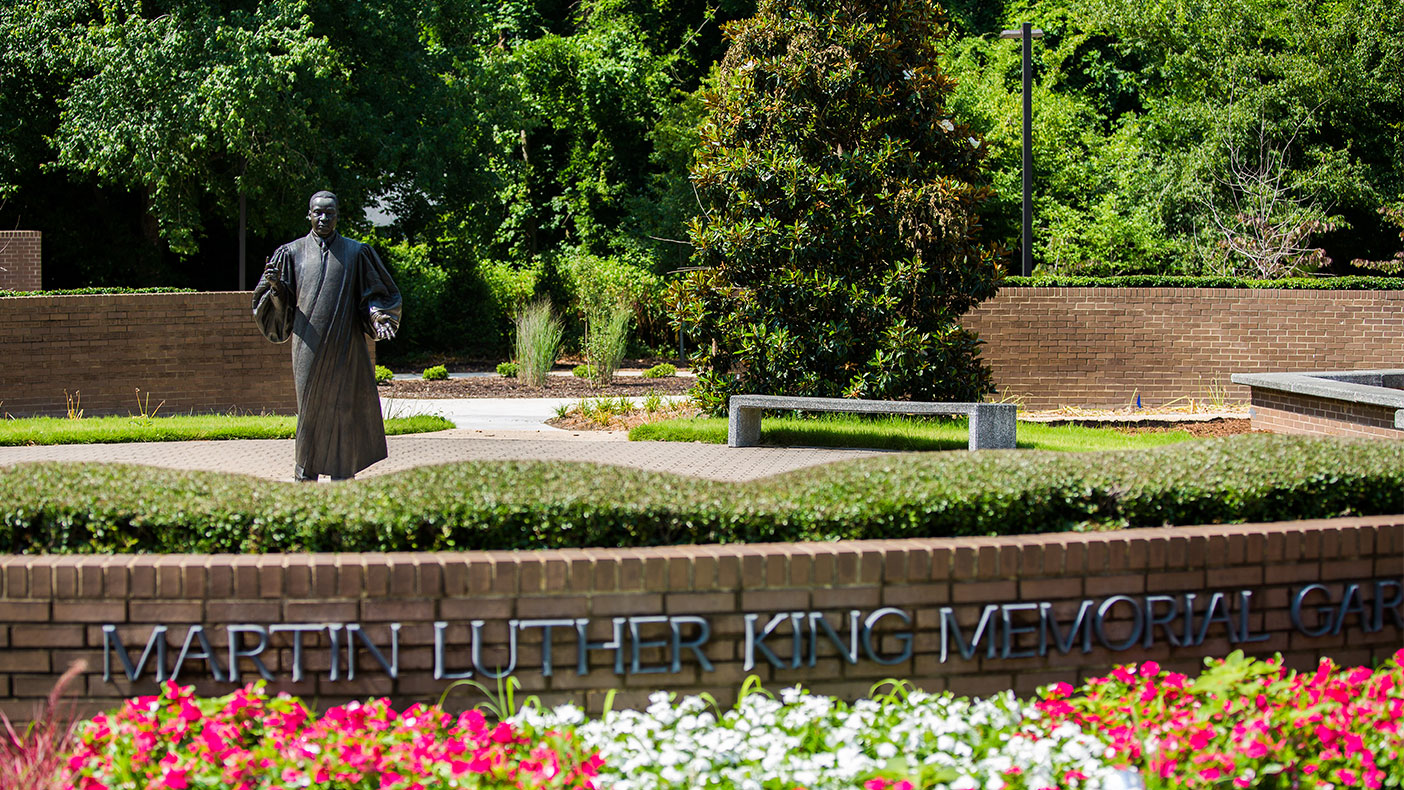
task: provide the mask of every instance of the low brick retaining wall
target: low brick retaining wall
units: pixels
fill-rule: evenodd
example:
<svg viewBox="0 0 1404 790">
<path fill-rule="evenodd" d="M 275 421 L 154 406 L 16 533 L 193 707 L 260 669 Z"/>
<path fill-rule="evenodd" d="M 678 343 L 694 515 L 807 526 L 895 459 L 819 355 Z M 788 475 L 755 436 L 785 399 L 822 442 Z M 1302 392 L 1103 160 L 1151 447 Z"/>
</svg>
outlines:
<svg viewBox="0 0 1404 790">
<path fill-rule="evenodd" d="M 1230 374 L 1319 369 L 1380 368 L 1398 364 L 1404 328 L 1404 291 L 1314 291 L 1147 288 L 1006 288 L 964 317 L 961 324 L 979 333 L 1000 394 L 1017 398 L 1027 410 L 1064 406 L 1125 407 L 1139 397 L 1147 408 L 1187 398 L 1244 401 L 1249 392 L 1229 381 Z M 0 373 L 0 410 L 19 415 L 65 413 L 64 391 L 81 391 L 86 414 L 127 413 L 134 408 L 134 388 L 151 393 L 152 403 L 167 400 L 164 412 L 243 410 L 289 412 L 294 408 L 288 348 L 264 342 L 249 314 L 249 293 L 224 293 L 46 297 L 5 300 L 3 307 L 13 319 L 0 326 L 0 345 L 9 355 Z"/>
<path fill-rule="evenodd" d="M 1404 439 L 1404 369 L 1302 372 L 1278 372 L 1263 374 L 1234 374 L 1234 382 L 1250 388 L 1252 428 L 1279 433 Z"/>
<path fill-rule="evenodd" d="M 1404 291 L 1325 291 L 1246 289 L 1110 288 L 1005 288 L 961 319 L 962 325 L 981 334 L 983 358 L 991 365 L 999 393 L 1018 398 L 1027 409 L 1048 409 L 1062 406 L 1127 407 L 1139 396 L 1144 406 L 1159 406 L 1178 399 L 1247 401 L 1248 388 L 1230 383 L 1230 374 L 1304 370 L 1337 370 L 1397 367 L 1404 347 Z"/>
<path fill-rule="evenodd" d="M 1344 436 L 1363 436 L 1398 439 L 1404 438 L 1404 431 L 1395 427 L 1395 409 L 1378 405 L 1347 402 L 1306 395 L 1254 389 L 1251 398 L 1251 423 L 1254 430 L 1263 430 L 1275 433 Z"/>
<path fill-rule="evenodd" d="M 64 416 L 71 396 L 88 416 L 138 414 L 137 389 L 149 410 L 164 402 L 158 414 L 245 412 L 294 413 L 296 405 L 288 345 L 266 342 L 253 321 L 250 294 L 242 292 L 13 297 L 0 300 L 8 320 L 0 323 L 0 348 L 5 349 L 5 364 L 0 366 L 0 414 Z"/>
<path fill-rule="evenodd" d="M 272 685 L 328 705 L 367 695 L 391 695 L 398 703 L 436 699 L 454 678 L 469 675 L 493 688 L 492 674 L 511 665 L 523 689 L 549 703 L 571 700 L 598 711 L 610 689 L 622 689 L 615 704 L 640 705 L 650 690 L 707 691 L 726 702 L 751 672 L 772 688 L 799 683 L 822 692 L 855 697 L 883 678 L 905 678 L 925 688 L 978 695 L 1101 674 L 1117 663 L 1150 659 L 1188 673 L 1239 646 L 1256 656 L 1282 652 L 1294 667 L 1311 667 L 1324 655 L 1344 664 L 1369 664 L 1404 646 L 1404 516 L 1274 524 L 1190 527 L 992 538 L 556 551 L 346 555 L 182 556 L 8 556 L 0 561 L 0 711 L 22 720 L 72 660 L 85 659 L 89 668 L 81 684 L 89 712 L 156 688 L 156 677 L 172 674 L 211 695 L 268 674 Z"/>
</svg>

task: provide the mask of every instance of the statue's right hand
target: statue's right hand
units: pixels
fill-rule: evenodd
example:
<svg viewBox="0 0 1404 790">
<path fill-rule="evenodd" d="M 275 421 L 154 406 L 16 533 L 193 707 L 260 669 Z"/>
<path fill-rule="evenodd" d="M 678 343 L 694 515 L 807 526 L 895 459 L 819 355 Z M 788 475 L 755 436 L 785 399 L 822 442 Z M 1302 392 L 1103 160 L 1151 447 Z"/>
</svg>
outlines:
<svg viewBox="0 0 1404 790">
<path fill-rule="evenodd" d="M 266 280 L 277 295 L 281 297 L 286 295 L 288 291 L 288 285 L 283 281 L 281 273 L 280 256 L 276 255 L 266 260 L 264 269 L 262 275 L 262 279 Z"/>
</svg>

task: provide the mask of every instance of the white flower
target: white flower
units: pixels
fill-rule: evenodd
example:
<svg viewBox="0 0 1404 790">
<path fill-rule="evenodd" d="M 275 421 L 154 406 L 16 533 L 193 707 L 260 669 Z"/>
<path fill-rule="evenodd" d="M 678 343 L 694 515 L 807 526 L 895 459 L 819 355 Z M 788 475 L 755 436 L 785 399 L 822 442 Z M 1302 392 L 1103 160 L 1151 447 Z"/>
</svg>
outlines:
<svg viewBox="0 0 1404 790">
<path fill-rule="evenodd" d="M 955 131 L 955 124 L 948 119 L 943 119 L 938 122 L 938 125 L 948 133 Z"/>
<path fill-rule="evenodd" d="M 979 140 L 974 137 L 968 138 L 969 142 L 973 148 L 978 149 L 981 144 Z"/>
</svg>

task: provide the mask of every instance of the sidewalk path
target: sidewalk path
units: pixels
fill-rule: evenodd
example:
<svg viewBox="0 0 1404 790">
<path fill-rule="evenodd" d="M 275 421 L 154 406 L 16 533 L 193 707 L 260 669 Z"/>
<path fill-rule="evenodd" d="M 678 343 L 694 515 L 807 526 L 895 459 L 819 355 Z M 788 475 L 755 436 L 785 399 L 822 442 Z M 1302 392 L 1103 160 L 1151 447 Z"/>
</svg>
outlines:
<svg viewBox="0 0 1404 790">
<path fill-rule="evenodd" d="M 599 438 L 563 431 L 541 434 L 458 429 L 430 434 L 389 437 L 389 457 L 360 473 L 362 478 L 420 466 L 479 460 L 526 460 L 587 461 L 724 481 L 750 480 L 819 464 L 874 455 L 882 451 L 815 448 L 737 448 L 701 443 L 629 442 L 619 433 Z M 96 461 L 239 473 L 275 480 L 291 480 L 294 440 L 235 440 L 14 447 L 0 447 L 0 466 L 39 461 Z"/>
<path fill-rule="evenodd" d="M 389 398 L 381 397 L 382 411 L 386 417 L 425 415 L 437 415 L 450 419 L 459 429 L 527 431 L 549 433 L 563 432 L 556 428 L 546 425 L 546 421 L 554 417 L 559 406 L 577 403 L 578 398 L 482 398 L 466 399 Z"/>
<path fill-rule="evenodd" d="M 544 424 L 560 402 L 574 403 L 575 399 L 396 399 L 384 408 L 390 414 L 440 414 L 455 422 L 457 429 L 434 433 L 388 437 L 389 457 L 360 473 L 362 478 L 427 465 L 480 460 L 539 460 L 596 462 L 724 481 L 749 480 L 825 463 L 871 456 L 883 451 L 821 448 L 728 447 L 724 445 L 666 442 L 629 442 L 622 432 L 564 431 Z M 42 461 L 96 461 L 239 473 L 275 480 L 292 480 L 293 440 L 236 440 L 10 447 L 0 447 L 0 466 Z"/>
</svg>

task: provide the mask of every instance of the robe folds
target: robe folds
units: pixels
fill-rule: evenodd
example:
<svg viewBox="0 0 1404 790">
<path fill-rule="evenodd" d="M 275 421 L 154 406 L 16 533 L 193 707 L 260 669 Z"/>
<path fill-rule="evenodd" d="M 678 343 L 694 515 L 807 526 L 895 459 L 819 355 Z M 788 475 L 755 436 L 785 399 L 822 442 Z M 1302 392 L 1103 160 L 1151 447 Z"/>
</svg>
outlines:
<svg viewBox="0 0 1404 790">
<path fill-rule="evenodd" d="M 398 328 L 402 305 L 401 295 L 384 265 L 370 246 L 335 234 L 325 240 L 313 233 L 279 248 L 271 256 L 287 289 L 283 292 L 263 277 L 253 293 L 254 318 L 266 338 L 278 344 L 292 340 L 292 359 L 298 407 L 295 454 L 297 476 L 315 478 L 319 473 L 345 479 L 387 456 L 383 421 L 370 353 L 374 335 L 372 315 L 384 315 Z"/>
</svg>

